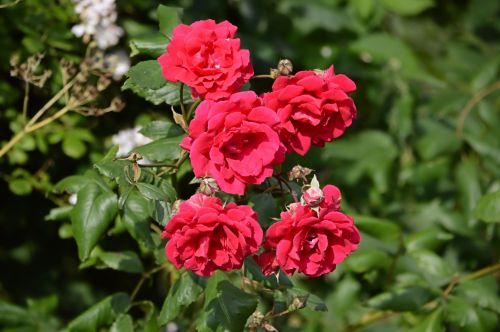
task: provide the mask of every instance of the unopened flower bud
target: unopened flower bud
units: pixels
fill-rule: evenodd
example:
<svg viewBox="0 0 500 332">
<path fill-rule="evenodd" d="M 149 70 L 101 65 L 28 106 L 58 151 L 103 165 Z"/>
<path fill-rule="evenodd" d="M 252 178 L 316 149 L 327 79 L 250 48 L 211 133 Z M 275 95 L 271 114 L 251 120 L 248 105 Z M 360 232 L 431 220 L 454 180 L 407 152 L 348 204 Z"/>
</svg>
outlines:
<svg viewBox="0 0 500 332">
<path fill-rule="evenodd" d="M 289 177 L 289 180 L 292 180 L 301 179 L 305 181 L 307 181 L 306 176 L 312 173 L 312 169 L 307 168 L 299 165 L 297 165 L 292 168 L 292 170 L 288 173 Z"/>
<path fill-rule="evenodd" d="M 324 195 L 322 190 L 319 188 L 313 187 L 311 187 L 305 191 L 302 196 L 303 204 L 309 205 L 311 207 L 315 207 L 319 206 L 324 199 Z"/>
<path fill-rule="evenodd" d="M 293 65 L 291 61 L 287 59 L 283 59 L 281 60 L 280 60 L 277 66 L 277 68 L 279 72 L 280 75 L 290 75 L 293 71 Z"/>
<path fill-rule="evenodd" d="M 203 194 L 209 196 L 213 195 L 220 190 L 215 179 L 208 177 L 205 178 L 203 178 L 200 184 L 198 191 Z"/>
</svg>

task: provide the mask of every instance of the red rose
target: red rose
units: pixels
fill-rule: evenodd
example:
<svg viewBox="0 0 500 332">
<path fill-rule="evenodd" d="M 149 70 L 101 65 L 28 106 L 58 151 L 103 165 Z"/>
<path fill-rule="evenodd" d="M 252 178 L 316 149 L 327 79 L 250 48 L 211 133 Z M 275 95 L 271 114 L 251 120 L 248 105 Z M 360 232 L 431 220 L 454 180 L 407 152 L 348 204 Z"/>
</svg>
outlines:
<svg viewBox="0 0 500 332">
<path fill-rule="evenodd" d="M 340 209 L 341 193 L 338 187 L 329 184 L 329 185 L 324 186 L 322 192 L 323 190 L 324 199 L 321 203 L 320 207 L 323 209 L 331 209 L 337 211 Z"/>
<path fill-rule="evenodd" d="M 195 117 L 189 125 L 189 135 L 181 143 L 181 147 L 189 151 L 193 170 L 196 177 L 210 176 L 214 178 L 222 191 L 233 194 L 244 194 L 247 184 L 260 184 L 273 173 L 273 166 L 284 162 L 285 148 L 281 142 L 275 128 L 279 124 L 279 120 L 275 112 L 266 107 L 262 106 L 262 101 L 253 91 L 234 93 L 228 100 L 220 101 L 204 101 L 197 107 Z"/>
<path fill-rule="evenodd" d="M 191 87 L 193 97 L 200 97 L 205 99 L 216 100 L 226 98 L 240 89 L 254 74 L 250 59 L 249 50 L 240 49 L 240 40 L 234 38 L 237 27 L 226 21 L 217 24 L 214 20 L 195 21 L 192 25 L 181 24 L 174 29 L 172 39 L 167 47 L 167 51 L 158 58 L 165 79 L 174 82 L 180 81 Z"/>
<path fill-rule="evenodd" d="M 165 227 L 162 237 L 169 239 L 165 249 L 167 258 L 178 268 L 183 266 L 199 275 L 210 276 L 217 269 L 228 271 L 241 268 L 245 258 L 257 251 L 262 241 L 263 232 L 257 221 L 256 213 L 247 205 L 237 205 L 231 201 L 224 208 L 219 198 L 206 196 L 202 194 L 195 194 L 188 200 L 181 203 L 179 212 L 172 217 Z"/>
<path fill-rule="evenodd" d="M 287 152 L 295 151 L 301 155 L 305 155 L 312 144 L 322 147 L 326 143 L 342 135 L 347 127 L 349 127 L 356 116 L 356 109 L 354 101 L 346 94 L 356 89 L 354 82 L 345 75 L 335 75 L 332 66 L 323 73 L 312 71 L 302 71 L 292 76 L 279 76 L 273 84 L 272 92 L 264 94 L 264 101 L 266 106 L 276 111 L 282 123 L 280 136 L 287 148 Z"/>
<path fill-rule="evenodd" d="M 288 211 L 281 213 L 281 220 L 270 226 L 266 233 L 265 250 L 263 254 L 255 258 L 263 270 L 264 274 L 268 275 L 274 271 L 280 266 L 286 273 L 291 274 L 297 271 L 311 277 L 317 277 L 330 272 L 352 252 L 357 249 L 357 245 L 360 241 L 360 234 L 355 226 L 352 218 L 338 211 L 338 200 L 341 194 L 335 186 L 328 185 L 323 190 L 325 197 L 319 208 L 319 213 L 308 206 L 295 203 Z"/>
</svg>

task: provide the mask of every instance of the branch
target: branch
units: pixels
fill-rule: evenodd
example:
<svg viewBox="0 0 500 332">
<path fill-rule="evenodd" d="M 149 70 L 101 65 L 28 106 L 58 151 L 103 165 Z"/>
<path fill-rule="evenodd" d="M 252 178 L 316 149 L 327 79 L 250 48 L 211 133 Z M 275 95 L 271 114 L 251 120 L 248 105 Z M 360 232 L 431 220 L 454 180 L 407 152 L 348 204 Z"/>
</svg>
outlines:
<svg viewBox="0 0 500 332">
<path fill-rule="evenodd" d="M 457 275 L 454 276 L 443 292 L 443 297 L 446 298 L 456 286 L 463 282 L 468 281 L 475 280 L 487 275 L 500 271 L 500 263 L 496 263 L 496 264 L 489 266 L 469 274 L 461 278 Z M 372 310 L 363 315 L 359 322 L 349 328 L 350 331 L 353 331 L 364 326 L 374 323 L 381 320 L 400 315 L 401 312 L 388 311 L 380 310 Z M 423 305 L 422 309 L 431 310 L 435 308 L 439 305 L 438 300 L 433 300 Z"/>
<path fill-rule="evenodd" d="M 466 104 L 460 113 L 457 125 L 456 133 L 459 138 L 463 138 L 463 133 L 465 122 L 467 116 L 476 104 L 478 103 L 487 96 L 500 88 L 500 81 L 496 81 L 496 82 L 489 86 L 479 91 L 474 95 L 472 97 Z"/>
<path fill-rule="evenodd" d="M 144 273 L 132 292 L 130 297 L 130 301 L 133 302 L 144 282 L 156 273 L 159 272 L 167 267 L 169 263 L 167 262 L 166 262 Z"/>
</svg>

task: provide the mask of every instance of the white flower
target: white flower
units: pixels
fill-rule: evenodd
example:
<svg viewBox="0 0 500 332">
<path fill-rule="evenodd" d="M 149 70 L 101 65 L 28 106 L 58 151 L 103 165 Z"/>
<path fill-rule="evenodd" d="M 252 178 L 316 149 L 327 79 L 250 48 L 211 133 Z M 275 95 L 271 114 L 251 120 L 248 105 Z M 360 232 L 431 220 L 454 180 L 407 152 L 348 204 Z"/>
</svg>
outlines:
<svg viewBox="0 0 500 332">
<path fill-rule="evenodd" d="M 124 32 L 123 29 L 115 24 L 117 16 L 115 0 L 72 0 L 75 5 L 75 11 L 80 17 L 81 23 L 72 27 L 72 32 L 78 37 L 90 38 L 94 39 L 100 49 L 104 49 L 116 45 Z"/>
<path fill-rule="evenodd" d="M 114 80 L 120 80 L 128 71 L 130 67 L 130 60 L 126 52 L 121 50 L 115 52 L 107 54 L 105 57 L 105 63 L 107 70 L 111 73 Z"/>
<path fill-rule="evenodd" d="M 116 134 L 112 136 L 112 144 L 118 145 L 119 149 L 117 153 L 117 157 L 124 157 L 128 156 L 133 149 L 138 146 L 144 145 L 150 143 L 152 140 L 138 132 L 142 128 L 138 127 L 126 129 L 120 131 Z"/>
<path fill-rule="evenodd" d="M 68 198 L 68 203 L 72 205 L 76 205 L 77 201 L 77 195 L 76 193 L 72 193 Z"/>
<path fill-rule="evenodd" d="M 167 332 L 177 332 L 179 331 L 178 326 L 175 322 L 169 322 L 166 326 L 165 332 L 166 331 Z"/>
</svg>

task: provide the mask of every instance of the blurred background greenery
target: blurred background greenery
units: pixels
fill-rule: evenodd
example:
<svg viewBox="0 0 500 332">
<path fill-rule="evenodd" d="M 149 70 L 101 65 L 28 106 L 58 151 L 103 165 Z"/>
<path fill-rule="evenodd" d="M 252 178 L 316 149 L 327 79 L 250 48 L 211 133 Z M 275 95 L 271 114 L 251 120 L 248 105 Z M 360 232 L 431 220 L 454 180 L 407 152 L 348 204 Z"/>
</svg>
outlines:
<svg viewBox="0 0 500 332">
<path fill-rule="evenodd" d="M 354 217 L 364 236 L 359 250 L 331 275 L 315 280 L 297 278 L 297 282 L 322 297 L 330 311 L 326 312 L 303 311 L 279 322 L 279 331 L 406 331 L 415 326 L 423 331 L 493 331 L 499 326 L 498 272 L 492 271 L 485 277 L 461 283 L 446 293 L 446 287 L 455 278 L 498 263 L 500 232 L 500 78 L 500 2 L 491 0 L 236 0 L 221 1 L 187 0 L 179 1 L 117 0 L 118 23 L 126 32 L 117 48 L 130 53 L 129 42 L 133 40 L 133 49 L 157 36 L 156 8 L 160 3 L 182 7 L 186 24 L 201 19 L 228 20 L 237 26 L 242 45 L 250 50 L 256 74 L 265 74 L 283 57 L 292 60 L 295 71 L 335 65 L 335 71 L 350 76 L 359 86 L 353 97 L 359 110 L 356 122 L 342 137 L 320 149 L 313 149 L 305 158 L 289 157 L 286 168 L 298 163 L 316 170 L 321 183 L 334 183 L 342 189 L 345 210 Z M 111 136 L 123 129 L 146 123 L 153 119 L 167 119 L 171 114 L 168 105 L 154 105 L 127 91 L 121 91 L 119 80 L 98 97 L 104 104 L 120 94 L 127 105 L 123 111 L 90 118 L 73 112 L 22 139 L 8 154 L 0 159 L 0 328 L 19 309 L 28 319 L 24 331 L 50 331 L 62 328 L 66 322 L 109 293 L 132 290 L 139 277 L 110 270 L 80 269 L 75 242 L 68 239 L 67 224 L 44 219 L 53 207 L 67 205 L 67 197 L 52 193 L 53 184 L 68 175 L 84 172 L 103 156 L 111 144 Z M 63 86 L 58 64 L 61 58 L 77 61 L 85 54 L 85 44 L 70 31 L 79 22 L 70 0 L 21 0 L 2 0 L 0 11 L 0 141 L 6 142 L 23 127 L 23 103 L 26 83 L 10 74 L 13 56 L 25 61 L 30 55 L 44 53 L 41 67 L 52 70 L 53 76 L 43 88 L 30 87 L 28 113 L 29 117 Z M 166 290 L 159 279 L 144 294 L 161 306 Z M 119 249 L 134 245 L 127 237 L 105 243 L 108 249 Z M 262 93 L 270 88 L 271 81 L 259 80 L 251 87 Z M 153 53 L 132 56 L 132 63 L 153 58 Z M 435 307 L 421 307 L 437 296 Z M 183 194 L 187 197 L 194 190 L 186 185 Z M 392 311 L 387 316 L 377 309 Z M 191 180 L 188 174 L 180 183 Z"/>
</svg>

